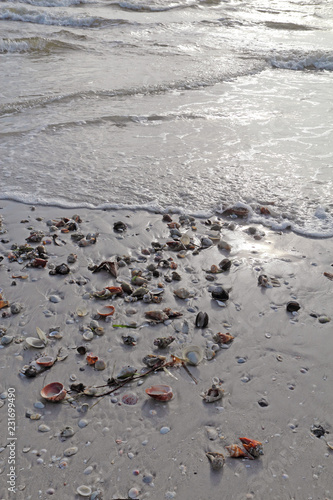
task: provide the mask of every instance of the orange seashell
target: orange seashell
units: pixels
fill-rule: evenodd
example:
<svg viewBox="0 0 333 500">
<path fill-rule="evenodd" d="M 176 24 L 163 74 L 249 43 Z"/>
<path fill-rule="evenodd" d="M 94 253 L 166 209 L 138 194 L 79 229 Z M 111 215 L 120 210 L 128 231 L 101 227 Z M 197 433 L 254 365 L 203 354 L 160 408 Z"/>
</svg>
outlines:
<svg viewBox="0 0 333 500">
<path fill-rule="evenodd" d="M 89 365 L 93 366 L 98 360 L 98 356 L 93 355 L 93 353 L 88 353 L 86 357 L 86 360 Z"/>
<path fill-rule="evenodd" d="M 261 207 L 260 209 L 260 213 L 264 215 L 270 215 L 270 213 L 269 209 L 268 209 L 265 207 Z"/>
<path fill-rule="evenodd" d="M 263 455 L 262 443 L 256 440 L 250 439 L 245 437 L 241 437 L 239 438 L 247 452 L 251 454 L 254 457 L 258 457 L 259 455 Z"/>
<path fill-rule="evenodd" d="M 122 287 L 112 286 L 108 287 L 106 287 L 104 288 L 108 290 L 113 294 L 118 295 L 123 293 L 123 291 Z"/>
<path fill-rule="evenodd" d="M 39 358 L 36 361 L 37 364 L 43 367 L 51 367 L 55 362 L 55 358 L 50 356 L 43 356 Z"/>
<path fill-rule="evenodd" d="M 173 395 L 172 389 L 170 386 L 166 385 L 153 385 L 145 390 L 146 393 L 151 397 L 156 400 L 161 401 L 168 401 L 172 399 Z"/>
<path fill-rule="evenodd" d="M 226 448 L 228 451 L 230 455 L 230 457 L 235 458 L 249 458 L 249 456 L 241 447 L 236 444 L 231 444 L 233 445 L 226 446 Z"/>
<path fill-rule="evenodd" d="M 220 333 L 220 332 L 213 335 L 213 338 L 215 342 L 222 345 L 225 344 L 230 343 L 234 338 L 231 334 L 225 333 Z"/>
<path fill-rule="evenodd" d="M 211 273 L 216 274 L 221 272 L 221 270 L 218 266 L 214 265 L 212 265 L 210 271 Z"/>
<path fill-rule="evenodd" d="M 9 306 L 9 302 L 8 301 L 0 300 L 0 309 L 5 308 Z"/>
<path fill-rule="evenodd" d="M 113 315 L 115 311 L 115 307 L 111 305 L 107 306 L 105 306 L 100 310 L 97 311 L 97 312 L 100 316 L 105 317 L 111 316 Z"/>
<path fill-rule="evenodd" d="M 65 389 L 64 388 L 63 384 L 62 384 L 58 382 L 52 382 L 44 387 L 41 391 L 41 396 L 45 399 L 52 402 L 56 402 L 61 400 L 65 398 L 66 394 L 67 394 Z"/>
</svg>

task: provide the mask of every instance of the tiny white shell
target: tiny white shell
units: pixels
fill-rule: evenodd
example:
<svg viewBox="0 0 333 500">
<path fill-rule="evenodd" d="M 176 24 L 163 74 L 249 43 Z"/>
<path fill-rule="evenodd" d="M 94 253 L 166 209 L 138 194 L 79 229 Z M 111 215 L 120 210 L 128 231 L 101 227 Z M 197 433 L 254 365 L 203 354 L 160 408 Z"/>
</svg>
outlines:
<svg viewBox="0 0 333 500">
<path fill-rule="evenodd" d="M 77 490 L 76 490 L 79 495 L 83 497 L 88 497 L 92 494 L 92 490 L 91 487 L 84 485 L 82 485 L 78 487 Z"/>
</svg>

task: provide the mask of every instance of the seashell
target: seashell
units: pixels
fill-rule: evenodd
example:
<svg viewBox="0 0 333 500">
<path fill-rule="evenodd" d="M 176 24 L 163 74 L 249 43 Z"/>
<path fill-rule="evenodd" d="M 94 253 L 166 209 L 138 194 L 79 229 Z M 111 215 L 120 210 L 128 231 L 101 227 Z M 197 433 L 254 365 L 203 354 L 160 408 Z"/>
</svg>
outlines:
<svg viewBox="0 0 333 500">
<path fill-rule="evenodd" d="M 149 292 L 148 288 L 144 287 L 138 287 L 130 296 L 138 299 L 142 299 L 144 295 L 145 295 Z"/>
<path fill-rule="evenodd" d="M 82 355 L 86 354 L 87 350 L 88 349 L 84 346 L 78 346 L 77 349 L 78 354 Z"/>
<path fill-rule="evenodd" d="M 160 310 L 154 310 L 156 311 L 151 310 L 153 311 L 146 311 L 145 314 L 146 317 L 153 320 L 157 322 L 163 322 L 169 318 L 169 317 L 164 311 Z"/>
<path fill-rule="evenodd" d="M 105 306 L 96 312 L 100 315 L 100 316 L 105 318 L 106 317 L 111 316 L 113 315 L 115 311 L 115 307 L 111 305 L 107 305 L 109 306 Z"/>
<path fill-rule="evenodd" d="M 123 289 L 120 285 L 120 287 L 116 286 L 111 286 L 109 287 L 105 287 L 105 289 L 109 291 L 113 295 L 119 295 L 123 294 Z"/>
<path fill-rule="evenodd" d="M 122 338 L 125 345 L 129 345 L 134 346 L 137 344 L 137 337 L 132 335 L 123 335 Z"/>
<path fill-rule="evenodd" d="M 45 343 L 47 342 L 47 338 L 45 333 L 38 327 L 36 327 L 36 331 L 38 335 L 38 336 L 40 339 L 41 340 Z"/>
<path fill-rule="evenodd" d="M 39 358 L 36 361 L 37 364 L 43 367 L 50 367 L 54 364 L 56 360 L 54 357 L 50 356 L 43 356 Z"/>
<path fill-rule="evenodd" d="M 228 259 L 224 259 L 219 263 L 219 267 L 220 267 L 223 272 L 224 270 L 224 272 L 229 270 L 231 266 L 232 262 Z"/>
<path fill-rule="evenodd" d="M 226 448 L 228 451 L 230 455 L 230 457 L 235 458 L 250 458 L 248 454 L 242 448 L 236 444 L 231 444 L 233 445 L 226 446 Z"/>
<path fill-rule="evenodd" d="M 211 293 L 213 298 L 221 301 L 225 301 L 229 299 L 229 293 L 221 286 L 214 286 L 213 288 L 212 286 Z"/>
<path fill-rule="evenodd" d="M 156 296 L 164 293 L 164 288 L 155 288 L 151 290 L 150 289 L 149 293 L 154 296 Z"/>
<path fill-rule="evenodd" d="M 68 438 L 73 436 L 74 434 L 74 429 L 72 427 L 68 426 L 65 427 L 65 428 L 60 431 L 60 437 L 63 438 Z"/>
<path fill-rule="evenodd" d="M 117 221 L 119 222 L 115 222 L 113 226 L 114 231 L 117 232 L 121 233 L 127 230 L 127 225 L 123 222 L 121 221 Z"/>
<path fill-rule="evenodd" d="M 95 365 L 95 364 L 98 360 L 98 356 L 93 355 L 93 353 L 91 352 L 87 354 L 86 359 L 87 363 L 92 366 Z"/>
<path fill-rule="evenodd" d="M 88 310 L 84 307 L 79 307 L 76 309 L 76 313 L 79 317 L 83 317 L 87 315 L 88 314 Z"/>
<path fill-rule="evenodd" d="M 78 451 L 78 447 L 74 446 L 69 448 L 68 448 L 64 451 L 64 455 L 65 457 L 69 457 L 75 455 Z"/>
<path fill-rule="evenodd" d="M 92 488 L 89 486 L 84 485 L 80 485 L 76 490 L 77 494 L 83 497 L 90 497 L 92 493 Z"/>
<path fill-rule="evenodd" d="M 251 439 L 244 437 L 240 437 L 242 438 L 239 438 L 247 452 L 251 454 L 253 457 L 257 457 L 264 454 L 263 451 L 263 447 L 261 442 Z"/>
<path fill-rule="evenodd" d="M 199 347 L 194 345 L 190 345 L 190 346 L 185 347 L 183 351 L 183 357 L 184 357 L 188 364 L 196 366 L 197 365 L 202 361 L 203 357 L 203 350 Z"/>
<path fill-rule="evenodd" d="M 145 365 L 149 367 L 160 366 L 165 361 L 166 357 L 153 354 L 149 354 L 145 356 L 144 357 L 142 360 Z"/>
<path fill-rule="evenodd" d="M 133 284 L 137 286 L 142 286 L 147 285 L 148 282 L 147 279 L 143 278 L 142 276 L 137 275 L 133 276 L 133 277 L 131 281 L 132 283 Z"/>
<path fill-rule="evenodd" d="M 165 308 L 163 311 L 167 314 L 168 318 L 171 319 L 179 317 L 181 317 L 183 314 L 177 311 L 173 311 L 169 308 Z"/>
<path fill-rule="evenodd" d="M 49 401 L 56 402 L 61 400 L 65 398 L 66 396 L 66 390 L 65 390 L 63 385 L 59 382 L 52 382 L 45 386 L 41 391 L 41 396 L 45 399 Z"/>
<path fill-rule="evenodd" d="M 160 337 L 155 339 L 154 342 L 154 346 L 156 346 L 161 349 L 164 349 L 168 347 L 175 339 L 175 337 L 171 336 L 167 337 Z"/>
<path fill-rule="evenodd" d="M 186 233 L 184 233 L 180 238 L 180 242 L 184 245 L 186 246 L 190 244 L 190 238 L 188 234 Z"/>
<path fill-rule="evenodd" d="M 219 333 L 221 332 L 214 334 L 212 338 L 216 343 L 221 345 L 230 343 L 234 338 L 233 336 L 227 333 Z"/>
<path fill-rule="evenodd" d="M 258 278 L 258 285 L 264 287 L 268 287 L 270 286 L 268 277 L 266 276 L 268 275 L 260 275 Z"/>
<path fill-rule="evenodd" d="M 225 462 L 225 458 L 223 454 L 222 453 L 214 452 L 207 452 L 206 455 L 210 462 L 213 470 L 219 470 L 224 466 Z"/>
<path fill-rule="evenodd" d="M 300 308 L 300 306 L 298 302 L 294 301 L 291 301 L 287 303 L 286 310 L 289 312 L 295 312 L 299 310 Z"/>
<path fill-rule="evenodd" d="M 121 285 L 121 289 L 122 287 L 123 292 L 129 295 L 132 294 L 134 289 L 133 288 L 130 284 L 126 282 L 122 282 Z"/>
<path fill-rule="evenodd" d="M 227 250 L 225 251 L 230 252 L 232 247 L 231 246 L 230 244 L 223 240 L 220 240 L 218 244 L 218 248 L 221 250 Z"/>
<path fill-rule="evenodd" d="M 32 337 L 27 337 L 25 340 L 28 346 L 31 347 L 38 349 L 41 349 L 45 347 L 45 342 L 38 338 Z"/>
<path fill-rule="evenodd" d="M 204 328 L 207 327 L 209 318 L 207 313 L 206 312 L 204 313 L 200 311 L 197 315 L 196 318 L 195 323 L 196 327 L 200 328 Z"/>
<path fill-rule="evenodd" d="M 174 290 L 174 292 L 173 292 L 175 296 L 181 299 L 185 299 L 190 297 L 193 295 L 187 289 L 183 288 L 179 288 L 179 289 Z"/>
<path fill-rule="evenodd" d="M 137 369 L 133 367 L 129 366 L 124 366 L 126 367 L 122 367 L 120 371 L 116 376 L 115 378 L 119 380 L 123 380 L 128 378 L 132 378 L 135 374 L 137 371 Z"/>
<path fill-rule="evenodd" d="M 223 398 L 224 391 L 222 388 L 222 384 L 219 380 L 217 383 L 213 383 L 211 387 L 201 395 L 206 403 L 211 403 L 219 400 Z"/>
<path fill-rule="evenodd" d="M 123 403 L 127 405 L 135 405 L 137 402 L 138 401 L 138 397 L 133 393 L 128 393 L 124 395 L 123 394 L 122 401 Z"/>
<path fill-rule="evenodd" d="M 153 385 L 145 390 L 146 393 L 152 398 L 156 400 L 166 402 L 164 401 L 169 401 L 173 398 L 173 394 L 172 389 L 170 386 L 166 385 Z"/>
</svg>

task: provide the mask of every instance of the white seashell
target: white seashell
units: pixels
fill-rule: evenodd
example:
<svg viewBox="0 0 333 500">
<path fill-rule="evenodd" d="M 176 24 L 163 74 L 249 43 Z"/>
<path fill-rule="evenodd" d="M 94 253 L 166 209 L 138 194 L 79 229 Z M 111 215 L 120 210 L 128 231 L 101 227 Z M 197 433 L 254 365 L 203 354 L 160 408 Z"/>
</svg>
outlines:
<svg viewBox="0 0 333 500">
<path fill-rule="evenodd" d="M 25 340 L 28 346 L 31 347 L 35 348 L 40 349 L 44 348 L 46 344 L 41 339 L 33 337 L 27 337 Z"/>
<path fill-rule="evenodd" d="M 78 451 L 78 447 L 74 447 L 76 446 L 68 448 L 64 451 L 64 456 L 67 457 L 69 457 L 75 455 Z"/>
<path fill-rule="evenodd" d="M 84 485 L 82 485 L 78 487 L 76 491 L 80 496 L 84 497 L 88 497 L 92 494 L 92 490 L 91 487 Z"/>
<path fill-rule="evenodd" d="M 201 348 L 199 347 L 194 345 L 190 345 L 190 346 L 185 347 L 183 351 L 183 356 L 187 362 L 188 364 L 196 366 L 197 365 L 202 361 L 203 357 L 203 352 Z"/>
<path fill-rule="evenodd" d="M 36 331 L 38 335 L 39 339 L 46 343 L 47 342 L 47 338 L 45 333 L 38 327 L 36 327 Z"/>
</svg>

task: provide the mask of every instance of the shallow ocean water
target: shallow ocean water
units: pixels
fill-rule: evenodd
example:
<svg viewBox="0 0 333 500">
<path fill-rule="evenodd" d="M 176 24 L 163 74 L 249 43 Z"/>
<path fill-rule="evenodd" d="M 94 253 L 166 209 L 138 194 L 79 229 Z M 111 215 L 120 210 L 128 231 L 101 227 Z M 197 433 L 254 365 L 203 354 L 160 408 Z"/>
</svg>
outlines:
<svg viewBox="0 0 333 500">
<path fill-rule="evenodd" d="M 230 205 L 241 203 L 250 208 L 250 219 L 280 229 L 287 227 L 311 236 L 333 236 L 332 198 L 333 90 L 333 67 L 332 44 L 333 6 L 328 0 L 294 1 L 148 1 L 121 2 L 62 0 L 0 1 L 0 135 L 1 199 L 13 199 L 28 203 L 113 208 L 126 207 L 181 211 L 204 216 L 221 212 Z M 257 206 L 269 206 L 271 217 L 258 216 Z"/>
</svg>

